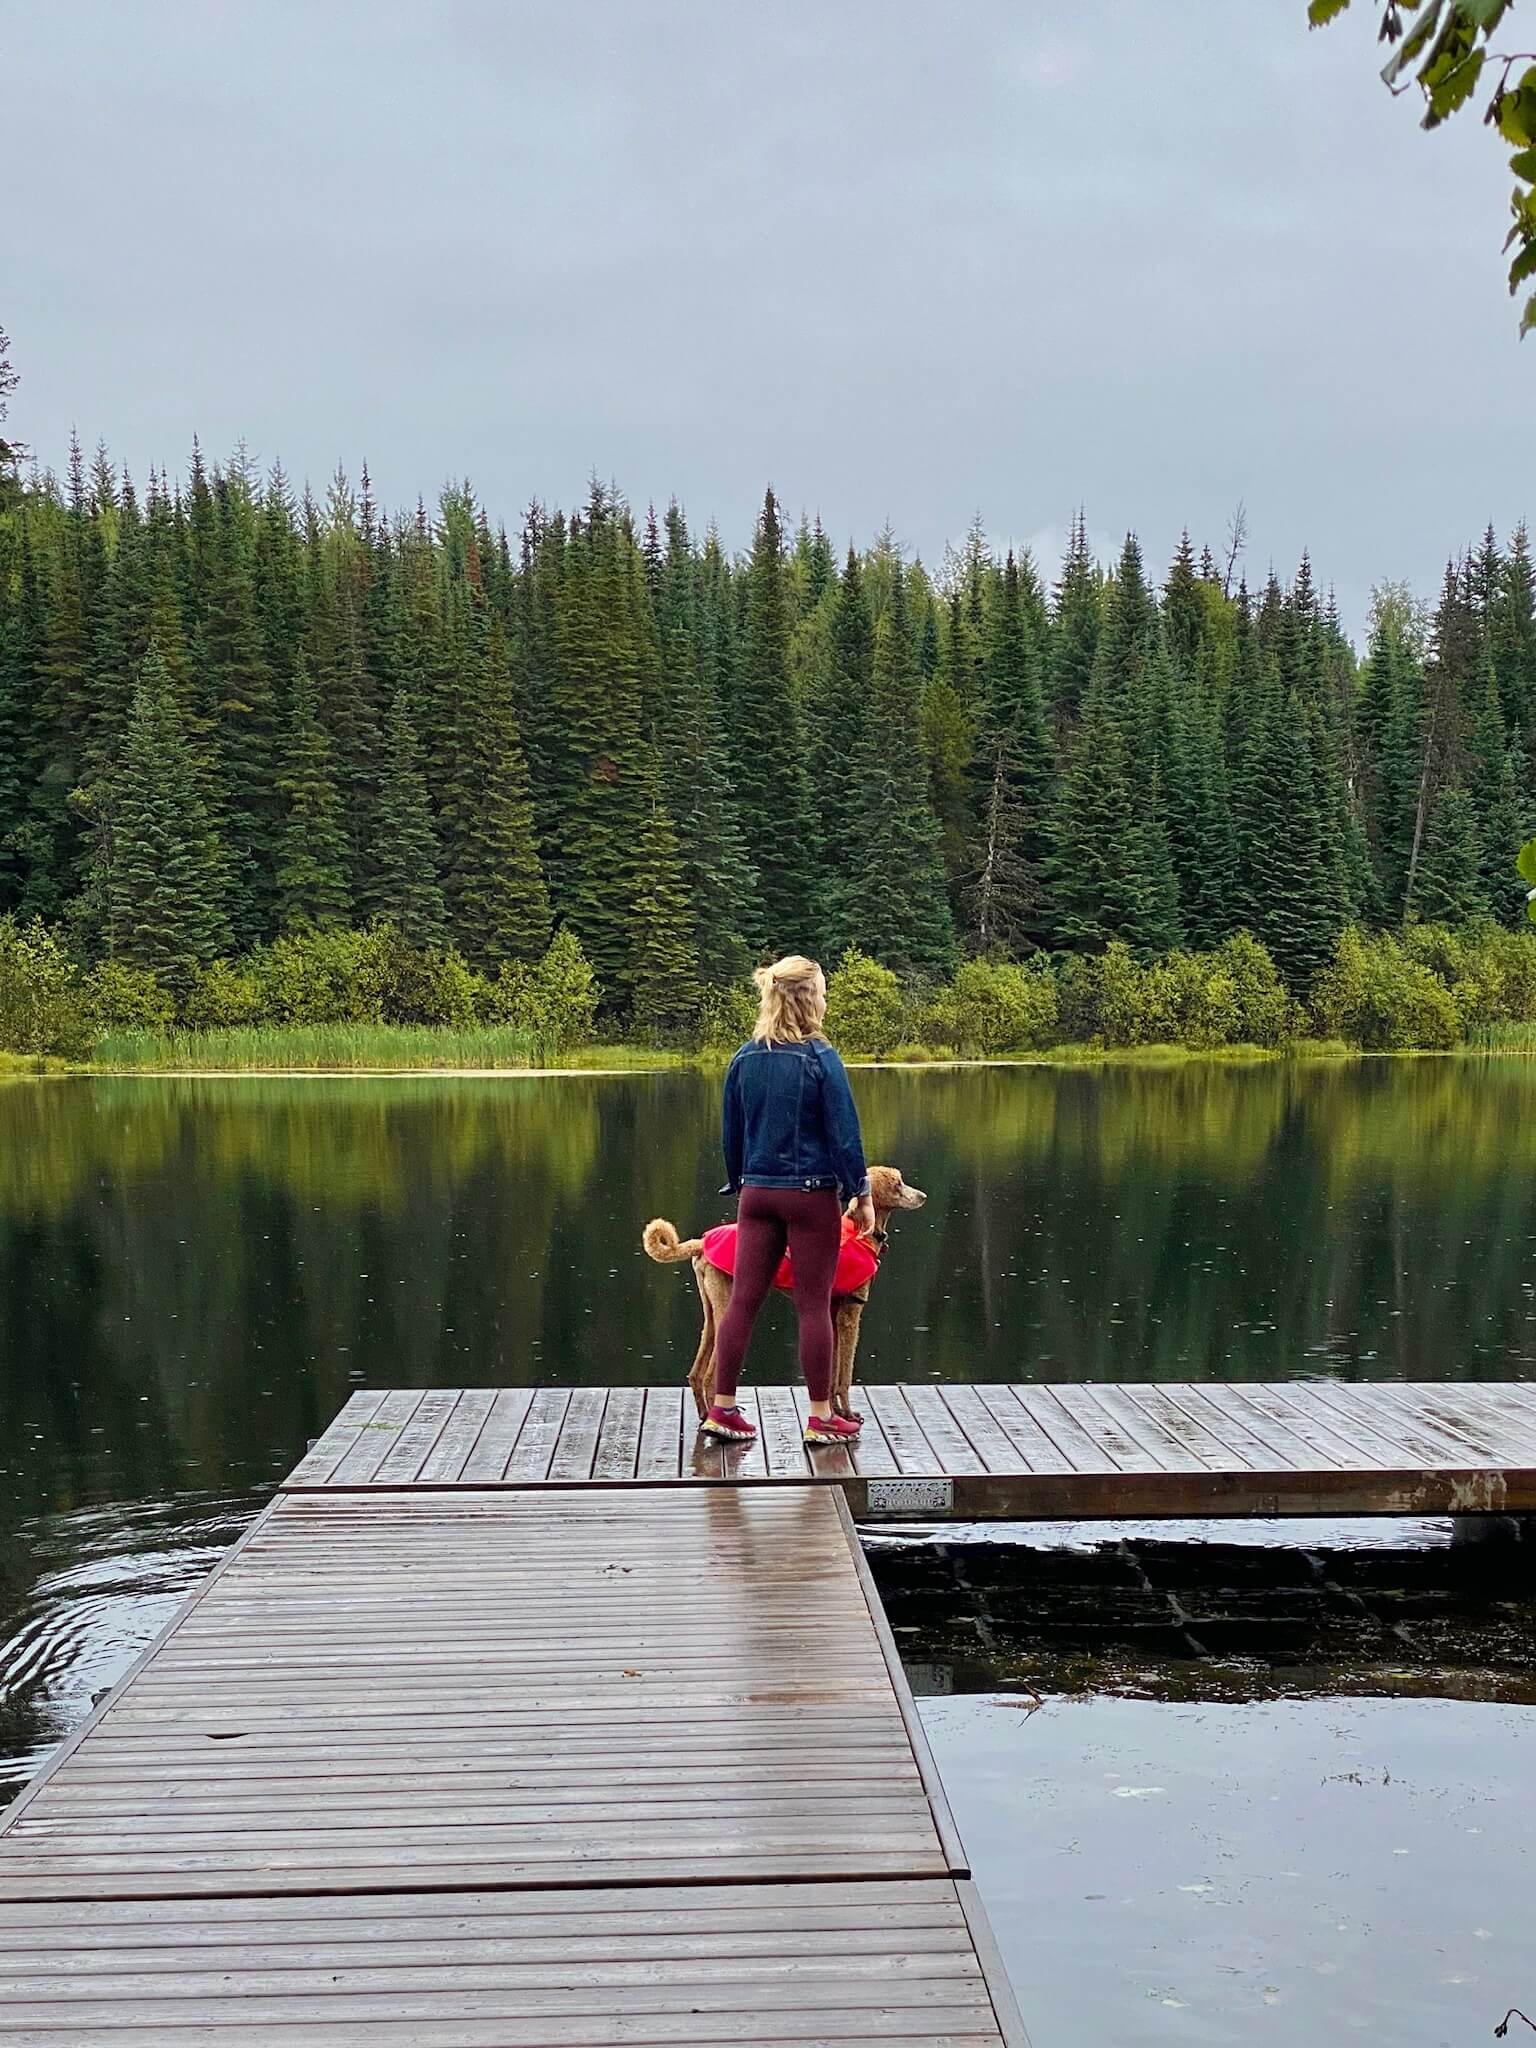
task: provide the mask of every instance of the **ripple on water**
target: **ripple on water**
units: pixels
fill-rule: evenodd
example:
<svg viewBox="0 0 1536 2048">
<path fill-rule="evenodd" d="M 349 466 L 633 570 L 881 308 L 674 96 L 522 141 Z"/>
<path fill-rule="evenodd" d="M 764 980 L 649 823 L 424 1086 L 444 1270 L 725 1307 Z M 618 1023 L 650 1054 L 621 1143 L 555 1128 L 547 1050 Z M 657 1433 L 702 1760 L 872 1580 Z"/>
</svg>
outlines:
<svg viewBox="0 0 1536 2048">
<path fill-rule="evenodd" d="M 241 1533 L 259 1504 L 249 1496 L 200 1493 L 83 1509 L 35 1518 L 0 1537 L 0 1804 L 7 1802 L 40 1767 L 50 1750 L 86 1717 L 94 1699 L 120 1679 L 185 1597 Z"/>
</svg>

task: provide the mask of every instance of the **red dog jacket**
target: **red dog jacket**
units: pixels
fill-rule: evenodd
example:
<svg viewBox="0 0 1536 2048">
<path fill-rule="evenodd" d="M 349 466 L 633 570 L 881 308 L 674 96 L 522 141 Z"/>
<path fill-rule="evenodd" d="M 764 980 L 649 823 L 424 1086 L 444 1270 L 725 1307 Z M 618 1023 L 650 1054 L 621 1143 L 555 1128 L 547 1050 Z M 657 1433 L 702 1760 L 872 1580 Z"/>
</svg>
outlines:
<svg viewBox="0 0 1536 2048">
<path fill-rule="evenodd" d="M 833 1295 L 853 1294 L 871 1281 L 878 1267 L 878 1256 L 873 1247 L 859 1237 L 853 1218 L 845 1216 L 842 1220 L 840 1250 L 832 1288 Z M 737 1224 L 725 1224 L 710 1229 L 703 1236 L 703 1255 L 712 1266 L 727 1274 L 734 1275 Z M 787 1251 L 775 1276 L 774 1285 L 785 1292 L 793 1289 L 793 1278 L 790 1258 Z"/>
</svg>

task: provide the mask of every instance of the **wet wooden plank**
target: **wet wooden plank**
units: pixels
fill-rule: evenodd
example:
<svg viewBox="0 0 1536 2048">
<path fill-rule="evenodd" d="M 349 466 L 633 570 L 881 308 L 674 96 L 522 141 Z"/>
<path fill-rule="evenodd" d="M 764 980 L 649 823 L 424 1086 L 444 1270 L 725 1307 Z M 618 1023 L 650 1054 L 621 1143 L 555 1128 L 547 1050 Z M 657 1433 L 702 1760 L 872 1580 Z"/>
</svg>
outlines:
<svg viewBox="0 0 1536 2048">
<path fill-rule="evenodd" d="M 508 1483 L 531 1480 L 541 1481 L 546 1479 L 572 1395 L 569 1389 L 541 1388 L 535 1392 L 516 1443 L 509 1457 L 504 1477 Z"/>
<path fill-rule="evenodd" d="M 355 1441 L 348 1449 L 333 1473 L 330 1483 L 339 1486 L 366 1484 L 370 1482 L 410 1421 L 422 1399 L 421 1390 L 392 1390 L 385 1393 L 376 1410 L 359 1428 Z"/>
<path fill-rule="evenodd" d="M 504 1478 L 510 1458 L 533 1401 L 533 1390 L 529 1388 L 505 1388 L 496 1391 L 491 1409 L 467 1458 L 460 1477 L 465 1485 L 498 1483 Z"/>
<path fill-rule="evenodd" d="M 987 1471 L 988 1466 L 947 1404 L 944 1390 L 932 1385 L 912 1385 L 904 1389 L 907 1405 L 941 1463 L 945 1475 Z"/>
<path fill-rule="evenodd" d="M 946 1470 L 943 1461 L 908 1404 L 901 1386 L 866 1386 L 864 1394 L 867 1404 L 879 1421 L 886 1441 L 896 1459 L 900 1473 L 905 1476 L 942 1476 Z"/>
<path fill-rule="evenodd" d="M 1004 1385 L 981 1384 L 970 1390 L 997 1423 L 1012 1446 L 1023 1470 L 1032 1473 L 1066 1473 L 1074 1470 L 1073 1462 L 1020 1399 L 1018 1389 Z"/>
<path fill-rule="evenodd" d="M 494 1406 L 496 1389 L 472 1388 L 463 1391 L 417 1477 L 420 1484 L 452 1484 L 458 1482 Z"/>
<path fill-rule="evenodd" d="M 382 1486 L 409 1484 L 416 1480 L 457 1406 L 461 1395 L 455 1390 L 427 1390 L 422 1395 L 414 1413 L 373 1476 L 373 1483 Z"/>
<path fill-rule="evenodd" d="M 803 1439 L 804 1420 L 801 1410 L 801 1396 L 791 1387 L 766 1385 L 756 1388 L 760 1425 L 768 1475 L 774 1479 L 800 1482 L 811 1475 Z"/>
<path fill-rule="evenodd" d="M 628 1481 L 636 1476 L 645 1398 L 641 1388 L 616 1388 L 609 1391 L 591 1475 L 597 1481 Z"/>
<path fill-rule="evenodd" d="M 645 1404 L 638 1455 L 637 1478 L 647 1481 L 671 1481 L 679 1478 L 684 1413 L 691 1419 L 694 1413 L 692 1397 L 686 1388 L 652 1388 L 645 1389 Z"/>
<path fill-rule="evenodd" d="M 1145 1414 L 1205 1469 L 1229 1471 L 1249 1469 L 1247 1460 L 1238 1449 L 1208 1428 L 1198 1411 L 1171 1398 L 1169 1392 L 1159 1385 L 1138 1383 L 1125 1389 L 1128 1402 L 1133 1409 Z"/>
<path fill-rule="evenodd" d="M 551 1481 L 585 1481 L 591 1477 L 609 1391 L 600 1387 L 579 1387 L 571 1393 L 551 1459 L 548 1475 Z"/>
<path fill-rule="evenodd" d="M 1136 1388 L 1087 1383 L 1073 1391 L 1080 1404 L 1074 1411 L 1087 1428 L 1086 1416 L 1089 1409 L 1100 1410 L 1113 1433 L 1103 1438 L 1107 1448 L 1131 1469 L 1148 1467 L 1169 1472 L 1197 1472 L 1205 1469 L 1204 1462 L 1138 1400 Z M 1127 1455 L 1123 1445 L 1137 1446 L 1141 1456 Z"/>
<path fill-rule="evenodd" d="M 293 1471 L 287 1483 L 292 1486 L 324 1484 L 331 1478 L 346 1455 L 359 1442 L 364 1427 L 376 1414 L 385 1397 L 383 1390 L 360 1390 L 353 1393 L 336 1417 Z"/>
</svg>

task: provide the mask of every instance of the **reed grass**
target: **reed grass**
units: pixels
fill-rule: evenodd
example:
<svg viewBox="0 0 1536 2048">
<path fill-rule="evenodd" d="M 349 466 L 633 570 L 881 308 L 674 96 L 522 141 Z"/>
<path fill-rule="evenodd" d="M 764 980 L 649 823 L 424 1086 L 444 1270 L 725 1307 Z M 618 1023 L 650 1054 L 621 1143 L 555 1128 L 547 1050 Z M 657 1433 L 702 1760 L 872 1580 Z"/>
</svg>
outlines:
<svg viewBox="0 0 1536 2048">
<path fill-rule="evenodd" d="M 551 1052 L 530 1035 L 511 1026 L 448 1027 L 340 1024 L 308 1026 L 255 1026 L 203 1032 L 108 1032 L 97 1041 L 92 1064 L 98 1072 L 352 1072 L 432 1069 L 530 1071 L 548 1068 L 645 1068 L 678 1064 L 677 1056 L 627 1047 L 593 1046 Z"/>
</svg>

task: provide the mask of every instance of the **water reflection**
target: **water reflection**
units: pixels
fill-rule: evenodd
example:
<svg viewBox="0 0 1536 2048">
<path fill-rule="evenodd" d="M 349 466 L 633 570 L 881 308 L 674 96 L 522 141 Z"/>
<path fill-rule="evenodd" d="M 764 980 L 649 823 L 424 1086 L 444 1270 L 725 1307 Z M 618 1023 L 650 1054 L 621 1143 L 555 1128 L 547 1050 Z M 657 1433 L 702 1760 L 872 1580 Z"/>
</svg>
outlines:
<svg viewBox="0 0 1536 2048">
<path fill-rule="evenodd" d="M 693 1350 L 695 1303 L 686 1275 L 658 1271 L 638 1254 L 638 1224 L 661 1211 L 694 1228 L 720 1216 L 713 1080 L 676 1073 L 654 1077 L 459 1081 L 437 1078 L 11 1083 L 0 1093 L 0 1521 L 90 1502 L 266 1484 L 291 1463 L 355 1384 L 634 1382 L 679 1375 Z M 1536 1321 L 1529 1253 L 1536 1238 L 1536 1063 L 1426 1061 L 1356 1065 L 863 1073 L 857 1080 L 872 1154 L 896 1159 L 931 1192 L 922 1216 L 901 1220 L 866 1323 L 862 1364 L 871 1377 L 1084 1378 L 1264 1377 L 1327 1369 L 1355 1376 L 1511 1376 L 1530 1370 Z M 783 1321 L 756 1361 L 763 1376 L 788 1376 Z"/>
</svg>

